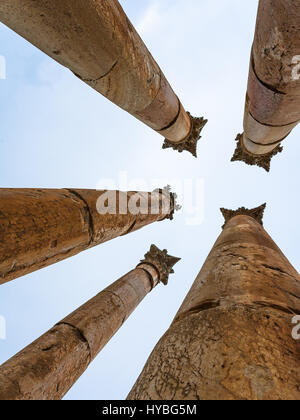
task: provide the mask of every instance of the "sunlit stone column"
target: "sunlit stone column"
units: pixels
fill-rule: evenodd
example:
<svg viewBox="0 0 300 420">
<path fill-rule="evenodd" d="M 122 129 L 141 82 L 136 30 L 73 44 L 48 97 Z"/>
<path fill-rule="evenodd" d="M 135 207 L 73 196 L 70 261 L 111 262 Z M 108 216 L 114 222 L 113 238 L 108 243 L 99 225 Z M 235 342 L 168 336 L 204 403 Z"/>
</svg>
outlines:
<svg viewBox="0 0 300 420">
<path fill-rule="evenodd" d="M 122 235 L 126 235 L 154 222 L 173 218 L 175 210 L 179 208 L 176 203 L 176 194 L 170 193 L 170 187 L 150 193 L 146 192 L 131 192 L 66 189 L 58 190 L 36 189 L 0 189 L 0 284 L 2 284 L 75 255 L 83 251 Z"/>
<path fill-rule="evenodd" d="M 238 147 L 232 160 L 244 160 L 247 164 L 260 166 L 269 171 L 271 158 L 282 151 L 281 143 L 299 122 L 300 116 L 300 2 L 291 0 L 260 0 L 259 5 L 254 43 L 251 54 L 250 67 L 244 119 L 244 134 L 237 137 Z"/>
<path fill-rule="evenodd" d="M 180 151 L 187 150 L 196 155 L 196 148 L 200 133 L 207 121 L 202 118 L 193 118 L 187 113 L 162 72 L 126 15 L 117 0 L 55 0 L 50 2 L 46 0 L 0 0 L 0 21 L 12 29 L 64 66 L 68 68 L 82 80 L 110 100 L 143 122 L 166 138 L 164 148 L 172 147 Z"/>
<path fill-rule="evenodd" d="M 292 338 L 293 320 L 295 314 L 300 314 L 300 276 L 261 225 L 265 206 L 252 210 L 240 209 L 236 211 L 222 210 L 226 220 L 223 232 L 218 239 L 170 328 L 160 341 L 152 353 L 142 373 L 128 397 L 133 400 L 295 400 L 300 400 L 300 341 Z"/>
<path fill-rule="evenodd" d="M 137 267 L 57 324 L 49 331 L 0 367 L 0 400 L 52 400 L 61 399 L 83 373 L 88 366 L 123 324 L 148 293 L 161 282 L 167 285 L 170 272 L 174 272 L 173 267 L 180 259 L 168 255 L 166 250 L 161 251 L 153 244 L 143 260 Z"/>
</svg>

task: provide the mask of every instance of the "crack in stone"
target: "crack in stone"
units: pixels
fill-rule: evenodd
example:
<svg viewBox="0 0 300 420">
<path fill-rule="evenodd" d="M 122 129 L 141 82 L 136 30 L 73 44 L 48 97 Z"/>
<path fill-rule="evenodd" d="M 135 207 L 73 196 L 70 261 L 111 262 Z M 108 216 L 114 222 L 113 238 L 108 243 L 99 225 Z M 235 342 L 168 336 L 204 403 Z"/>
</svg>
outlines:
<svg viewBox="0 0 300 420">
<path fill-rule="evenodd" d="M 128 234 L 132 232 L 137 223 L 137 219 L 135 219 L 128 229 L 120 236 L 126 236 Z"/>
<path fill-rule="evenodd" d="M 45 258 L 41 260 L 36 261 L 31 264 L 25 264 L 18 266 L 14 265 L 13 269 L 0 275 L 0 278 L 6 279 L 8 276 L 17 273 L 23 270 L 29 269 L 37 264 L 39 265 L 39 269 L 45 268 L 47 266 L 43 265 L 48 261 L 54 258 L 58 258 L 59 259 L 55 262 L 59 262 L 64 259 L 65 259 L 68 254 L 71 253 L 79 247 L 75 246 L 64 252 L 61 252 L 57 254 Z M 36 270 L 34 267 L 32 271 Z M 25 274 L 31 274 L 29 273 L 31 272 L 27 273 Z M 79 250 L 78 253 L 80 252 Z"/>
<path fill-rule="evenodd" d="M 252 49 L 251 56 L 251 60 L 253 72 L 259 82 L 266 88 L 276 94 L 283 95 L 288 95 L 287 93 L 279 90 L 275 87 L 271 85 L 268 84 L 262 80 L 261 80 L 257 74 L 255 66 L 255 62 L 253 54 L 253 50 Z M 283 68 L 283 65 L 282 66 Z"/>
<path fill-rule="evenodd" d="M 175 320 L 175 322 L 177 322 L 181 321 L 188 316 L 192 314 L 197 314 L 202 312 L 211 310 L 221 306 L 221 304 L 220 300 L 207 300 L 198 305 L 195 306 L 189 309 L 185 312 L 179 315 Z"/>
<path fill-rule="evenodd" d="M 264 266 L 265 268 L 270 270 L 279 272 L 279 273 L 288 275 L 288 273 L 287 273 L 283 270 L 281 268 L 277 267 L 270 266 L 266 264 L 262 264 L 263 268 Z"/>
<path fill-rule="evenodd" d="M 223 299 L 217 300 L 209 300 L 205 301 L 200 304 L 193 307 L 189 309 L 185 312 L 181 314 L 176 318 L 173 323 L 183 321 L 187 316 L 196 314 L 218 308 L 223 309 L 229 310 L 231 308 L 244 308 L 242 309 L 248 308 L 254 310 L 258 309 L 257 306 L 259 307 L 272 309 L 290 315 L 300 315 L 300 311 L 288 307 L 284 307 L 280 305 L 274 304 L 270 302 L 254 301 L 250 303 L 229 302 Z M 225 303 L 225 305 L 222 304 Z"/>
<path fill-rule="evenodd" d="M 47 352 L 51 350 L 56 347 L 56 345 L 52 345 L 46 348 L 42 348 L 41 351 L 43 352 Z"/>
<path fill-rule="evenodd" d="M 174 119 L 166 126 L 158 130 L 155 131 L 163 131 L 168 129 L 174 125 L 178 119 L 181 111 L 181 104 L 179 99 L 177 96 L 178 106 L 178 111 Z"/>
<path fill-rule="evenodd" d="M 300 309 L 299 311 L 288 307 L 284 307 L 280 305 L 274 304 L 270 302 L 254 301 L 253 300 L 253 304 L 259 306 L 268 308 L 285 313 L 293 315 L 297 315 L 300 314 Z"/>
<path fill-rule="evenodd" d="M 81 330 L 77 327 L 67 322 L 60 322 L 56 324 L 54 328 L 57 327 L 59 327 L 61 325 L 65 325 L 71 327 L 76 333 L 80 340 L 86 344 L 88 348 L 89 354 L 89 363 L 91 363 L 92 359 L 92 355 L 91 348 L 89 342 L 84 335 Z"/>
<path fill-rule="evenodd" d="M 84 204 L 86 212 L 87 212 L 87 223 L 88 227 L 89 239 L 88 246 L 89 246 L 94 242 L 95 232 L 92 214 L 89 206 L 86 200 L 76 191 L 72 189 L 66 189 L 69 193 L 75 196 L 76 196 L 76 198 L 81 200 Z"/>
<path fill-rule="evenodd" d="M 82 81 L 86 83 L 96 83 L 100 80 L 104 78 L 109 75 L 110 72 L 112 72 L 118 63 L 119 61 L 119 59 L 117 59 L 109 70 L 103 75 L 97 78 L 93 79 L 84 78 L 82 77 L 78 74 L 74 72 L 72 73 Z"/>
</svg>

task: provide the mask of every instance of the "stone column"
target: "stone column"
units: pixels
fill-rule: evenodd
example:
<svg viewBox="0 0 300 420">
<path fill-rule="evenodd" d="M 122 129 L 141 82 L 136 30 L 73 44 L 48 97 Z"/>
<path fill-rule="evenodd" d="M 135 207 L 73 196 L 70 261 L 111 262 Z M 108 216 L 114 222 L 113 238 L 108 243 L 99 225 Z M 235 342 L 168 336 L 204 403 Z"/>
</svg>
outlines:
<svg viewBox="0 0 300 420">
<path fill-rule="evenodd" d="M 250 211 L 243 208 L 236 211 L 222 210 L 226 220 L 223 232 L 218 239 L 170 328 L 157 345 L 129 396 L 133 400 L 300 400 L 300 342 L 292 338 L 292 320 L 295 315 L 300 313 L 300 276 L 261 225 L 264 206 Z"/>
<path fill-rule="evenodd" d="M 91 86 L 111 101 L 143 122 L 166 138 L 164 148 L 172 147 L 180 151 L 187 150 L 196 155 L 196 143 L 200 137 L 200 133 L 207 121 L 202 118 L 193 118 L 187 113 L 162 72 L 126 15 L 117 0 L 52 0 L 0 0 L 0 20 L 6 25 L 61 64 L 69 69 L 84 82 Z"/>
<path fill-rule="evenodd" d="M 283 150 L 280 144 L 290 133 L 300 120 L 300 6 L 299 2 L 291 0 L 260 0 L 259 5 L 254 43 L 251 54 L 250 67 L 244 119 L 244 134 L 238 136 L 237 140 L 238 144 L 233 160 L 241 160 L 251 165 L 258 165 L 269 171 L 271 158 Z"/>
<path fill-rule="evenodd" d="M 174 272 L 173 267 L 180 259 L 168 255 L 166 250 L 160 251 L 156 246 L 152 245 L 150 250 L 135 270 L 131 271 L 74 312 L 37 340 L 0 367 L 0 400 L 57 400 L 62 398 L 84 372 L 89 365 L 123 324 L 148 293 L 160 282 L 167 284 L 170 273 Z"/>
<path fill-rule="evenodd" d="M 2 284 L 75 255 L 80 252 L 120 236 L 128 234 L 154 222 L 173 218 L 174 211 L 180 207 L 176 203 L 176 194 L 169 192 L 171 188 L 167 187 L 163 190 L 157 190 L 152 193 L 64 189 L 60 190 L 30 189 L 0 189 L 0 284 Z"/>
</svg>

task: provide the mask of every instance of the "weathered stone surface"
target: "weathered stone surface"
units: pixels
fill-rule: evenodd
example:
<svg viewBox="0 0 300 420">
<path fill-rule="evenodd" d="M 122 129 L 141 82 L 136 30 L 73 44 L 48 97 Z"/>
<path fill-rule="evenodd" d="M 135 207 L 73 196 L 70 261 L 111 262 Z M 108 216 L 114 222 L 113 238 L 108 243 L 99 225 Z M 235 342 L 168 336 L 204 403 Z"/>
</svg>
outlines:
<svg viewBox="0 0 300 420">
<path fill-rule="evenodd" d="M 177 142 L 186 138 L 190 130 L 190 121 L 187 114 L 162 72 L 131 23 L 117 0 L 87 0 L 83 1 L 65 0 L 56 1 L 55 5 L 47 0 L 1 0 L 0 5 L 0 21 L 1 21 L 58 62 L 68 68 L 83 81 L 99 92 L 114 103 L 159 132 L 163 130 L 163 134 L 171 141 Z"/>
<path fill-rule="evenodd" d="M 288 94 L 279 92 L 267 86 L 258 79 L 253 68 L 253 61 L 251 60 L 248 83 L 248 89 L 247 93 L 249 102 L 249 113 L 255 120 L 267 126 L 279 127 L 291 125 L 300 120 L 300 93 L 298 96 L 294 93 L 288 93 Z"/>
<path fill-rule="evenodd" d="M 196 311 L 172 325 L 168 332 L 161 340 L 150 357 L 142 375 L 127 398 L 130 400 L 299 400 L 299 354 L 296 343 L 291 343 L 290 336 L 290 317 L 267 309 L 263 310 L 242 306 L 231 307 L 217 308 L 204 311 Z M 279 336 L 274 343 L 274 331 Z M 285 366 L 292 366 L 288 371 Z M 287 346 L 286 341 L 293 345 Z"/>
<path fill-rule="evenodd" d="M 292 130 L 300 122 L 300 43 L 299 39 L 300 19 L 300 5 L 292 0 L 260 0 L 259 4 L 254 42 L 251 55 L 244 121 L 244 140 L 241 146 L 242 150 L 239 155 L 243 158 L 239 159 L 254 165 L 265 166 L 265 155 L 268 161 L 280 150 L 279 144 L 290 134 Z M 255 160 L 255 155 L 262 156 L 262 165 L 260 165 L 261 160 Z"/>
<path fill-rule="evenodd" d="M 71 326 L 62 324 L 56 326 L 0 367 L 0 400 L 56 400 L 61 399 L 86 369 L 90 362 L 90 353 L 88 344 L 78 331 Z"/>
<path fill-rule="evenodd" d="M 135 269 L 110 286 L 102 292 L 64 319 L 60 323 L 70 325 L 78 330 L 88 343 L 92 361 L 112 337 L 119 329 L 144 298 L 152 289 L 151 279 L 149 274 L 140 269 Z"/>
<path fill-rule="evenodd" d="M 194 400 L 198 399 L 203 400 L 298 400 L 300 396 L 300 342 L 292 338 L 292 317 L 300 312 L 300 277 L 277 246 L 259 223 L 251 217 L 244 215 L 238 215 L 229 220 L 213 248 L 201 271 L 169 329 L 153 351 L 143 371 L 128 398 L 134 400 Z"/>
<path fill-rule="evenodd" d="M 181 110 L 182 106 L 178 98 L 169 84 L 165 76 L 161 73 L 160 87 L 158 91 L 156 96 L 151 103 L 151 104 L 141 111 L 135 113 L 135 117 L 142 121 L 147 123 L 150 127 L 158 131 L 162 130 L 169 126 L 171 122 L 175 121 L 179 114 L 181 113 L 185 116 L 186 115 L 185 110 Z M 189 125 L 185 123 L 180 128 L 186 133 L 188 129 Z M 180 137 L 183 134 L 179 134 Z"/>
<path fill-rule="evenodd" d="M 255 71 L 259 79 L 268 86 L 275 91 L 295 95 L 300 95 L 300 79 L 294 80 L 292 76 L 292 72 L 295 65 L 291 62 L 295 56 L 299 56 L 300 46 L 300 40 L 299 36 L 300 26 L 300 5 L 298 1 L 290 0 L 260 0 L 259 4 L 254 43 L 253 48 L 253 55 L 255 63 Z"/>
<path fill-rule="evenodd" d="M 151 213 L 151 198 L 154 193 L 140 193 L 132 192 L 126 193 L 116 192 L 116 214 L 99 214 L 96 207 L 97 201 L 107 191 L 85 190 L 47 190 L 25 189 L 0 189 L 0 284 L 4 283 L 72 256 L 84 250 L 117 237 L 137 230 L 153 222 L 173 217 L 175 202 L 173 195 L 167 194 L 162 189 L 156 192 L 158 208 L 156 214 Z M 121 195 L 126 206 L 133 200 L 133 204 L 141 202 L 140 210 L 134 214 L 127 209 L 122 215 L 119 209 L 119 203 Z"/>
<path fill-rule="evenodd" d="M 249 108 L 246 103 L 245 111 L 244 126 L 245 131 L 249 137 L 248 139 L 245 139 L 245 144 L 250 152 L 254 153 L 256 151 L 255 147 L 263 152 L 270 152 L 273 146 L 282 142 L 298 124 L 298 122 L 286 125 L 280 126 L 271 126 L 259 123 L 258 121 L 253 118 L 249 111 Z M 248 141 L 253 144 L 249 147 L 248 145 Z"/>
</svg>

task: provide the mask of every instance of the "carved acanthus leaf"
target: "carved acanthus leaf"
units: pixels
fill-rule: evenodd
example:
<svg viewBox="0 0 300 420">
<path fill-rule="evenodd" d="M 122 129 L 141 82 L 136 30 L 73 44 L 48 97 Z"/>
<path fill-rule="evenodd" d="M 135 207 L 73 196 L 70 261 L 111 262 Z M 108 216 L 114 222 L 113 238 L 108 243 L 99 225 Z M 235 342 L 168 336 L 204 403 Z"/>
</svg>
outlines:
<svg viewBox="0 0 300 420">
<path fill-rule="evenodd" d="M 167 196 L 170 200 L 170 204 L 171 208 L 170 215 L 167 217 L 165 218 L 168 219 L 173 220 L 175 212 L 181 210 L 182 206 L 178 204 L 177 199 L 178 199 L 178 195 L 177 194 L 172 192 L 171 190 L 171 186 L 169 185 L 168 185 L 162 189 L 158 189 L 154 190 L 154 192 L 158 192 Z"/>
<path fill-rule="evenodd" d="M 221 211 L 225 220 L 225 225 L 224 223 L 223 228 L 226 226 L 227 222 L 233 218 L 234 217 L 240 215 L 245 215 L 249 216 L 253 218 L 263 226 L 263 218 L 264 212 L 266 208 L 266 203 L 254 209 L 248 209 L 244 207 L 242 207 L 236 210 L 229 210 L 221 207 Z"/>
<path fill-rule="evenodd" d="M 249 153 L 245 148 L 243 144 L 243 135 L 239 133 L 236 139 L 237 143 L 237 147 L 231 160 L 232 162 L 237 161 L 242 161 L 251 166 L 255 165 L 264 169 L 268 172 L 270 171 L 270 167 L 272 158 L 283 151 L 283 146 L 279 145 L 273 150 L 267 154 L 261 155 L 254 155 Z"/>
<path fill-rule="evenodd" d="M 168 255 L 168 251 L 166 250 L 161 251 L 159 248 L 154 245 L 151 245 L 150 251 L 146 254 L 144 259 L 142 260 L 140 264 L 149 264 L 155 267 L 159 273 L 160 278 L 160 282 L 166 285 L 168 284 L 169 275 L 174 273 L 173 267 L 177 263 L 182 259 Z"/>
<path fill-rule="evenodd" d="M 177 144 L 166 139 L 163 145 L 163 149 L 172 148 L 180 153 L 187 151 L 191 153 L 195 157 L 197 157 L 197 146 L 198 142 L 201 138 L 201 132 L 205 125 L 207 124 L 208 120 L 201 118 L 192 117 L 188 111 L 187 115 L 188 114 L 191 120 L 191 131 L 187 138 Z"/>
</svg>

